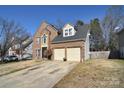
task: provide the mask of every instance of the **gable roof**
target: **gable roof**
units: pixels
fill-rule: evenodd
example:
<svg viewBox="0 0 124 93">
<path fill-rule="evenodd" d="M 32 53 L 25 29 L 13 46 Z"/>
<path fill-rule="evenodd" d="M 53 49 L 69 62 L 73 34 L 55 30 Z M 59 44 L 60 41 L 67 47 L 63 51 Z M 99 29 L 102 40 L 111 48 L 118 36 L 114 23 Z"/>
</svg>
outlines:
<svg viewBox="0 0 124 93">
<path fill-rule="evenodd" d="M 85 24 L 82 26 L 77 27 L 77 28 L 76 32 L 74 36 L 63 37 L 63 32 L 59 35 L 54 38 L 52 42 L 53 43 L 67 42 L 70 41 L 83 40 L 85 41 L 89 28 L 89 25 L 87 24 Z"/>
<path fill-rule="evenodd" d="M 62 29 L 63 29 L 68 25 L 73 27 L 75 26 L 69 23 L 68 23 L 64 25 Z"/>
<path fill-rule="evenodd" d="M 42 26 L 42 25 L 46 25 L 45 28 L 45 29 L 49 30 L 47 28 L 48 26 L 52 28 L 57 32 L 58 32 L 58 29 L 54 26 L 53 25 L 48 23 L 47 21 L 43 21 L 40 25 L 36 32 L 35 32 L 34 36 L 33 37 L 37 34 L 36 33 L 38 33 L 38 32 Z"/>
</svg>

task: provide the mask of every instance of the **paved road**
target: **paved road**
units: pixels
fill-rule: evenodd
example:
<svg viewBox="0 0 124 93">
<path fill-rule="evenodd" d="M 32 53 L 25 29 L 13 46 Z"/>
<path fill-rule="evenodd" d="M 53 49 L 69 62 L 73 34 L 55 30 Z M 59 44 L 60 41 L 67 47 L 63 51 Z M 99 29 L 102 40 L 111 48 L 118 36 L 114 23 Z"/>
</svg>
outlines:
<svg viewBox="0 0 124 93">
<path fill-rule="evenodd" d="M 3 76 L 0 77 L 0 87 L 4 88 L 8 87 L 6 88 L 12 88 L 10 87 L 17 88 L 29 88 L 27 87 L 32 88 L 48 88 L 52 87 L 67 74 L 68 74 L 68 72 L 72 70 L 78 63 L 79 62 L 44 62 L 43 64 L 37 65 L 34 66 L 20 71 Z"/>
</svg>

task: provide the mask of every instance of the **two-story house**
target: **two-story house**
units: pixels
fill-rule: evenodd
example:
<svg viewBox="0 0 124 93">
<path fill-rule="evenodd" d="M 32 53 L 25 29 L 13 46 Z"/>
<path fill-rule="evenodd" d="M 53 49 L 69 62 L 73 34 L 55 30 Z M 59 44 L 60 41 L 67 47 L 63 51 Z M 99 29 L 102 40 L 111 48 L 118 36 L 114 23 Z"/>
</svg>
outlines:
<svg viewBox="0 0 124 93">
<path fill-rule="evenodd" d="M 32 42 L 33 42 L 32 38 L 28 38 L 28 39 L 22 42 L 22 44 L 17 43 L 11 47 L 9 49 L 6 55 L 10 55 L 8 56 L 14 55 L 18 56 L 19 59 L 23 58 L 21 57 L 26 57 L 24 58 L 29 57 L 31 58 L 32 56 Z"/>
<path fill-rule="evenodd" d="M 36 59 L 40 59 L 47 58 L 47 56 L 45 56 L 45 50 L 51 50 L 51 55 L 50 59 L 53 60 L 59 60 L 64 61 L 62 60 L 71 61 L 78 61 L 83 62 L 81 61 L 85 60 L 89 58 L 89 25 L 85 24 L 82 26 L 77 26 L 76 29 L 73 25 L 69 24 L 65 24 L 65 25 L 60 33 L 58 35 L 58 30 L 52 25 L 49 24 L 45 22 L 44 21 L 36 32 L 34 36 L 33 43 L 33 58 Z"/>
</svg>

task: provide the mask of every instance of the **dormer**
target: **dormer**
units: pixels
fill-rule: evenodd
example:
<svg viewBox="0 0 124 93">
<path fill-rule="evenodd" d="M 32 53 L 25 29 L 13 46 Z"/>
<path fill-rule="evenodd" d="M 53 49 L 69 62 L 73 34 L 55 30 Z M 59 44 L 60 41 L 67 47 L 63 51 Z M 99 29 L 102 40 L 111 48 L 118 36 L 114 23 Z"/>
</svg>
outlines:
<svg viewBox="0 0 124 93">
<path fill-rule="evenodd" d="M 63 28 L 63 37 L 66 37 L 75 35 L 76 32 L 73 26 L 69 24 L 66 24 Z"/>
</svg>

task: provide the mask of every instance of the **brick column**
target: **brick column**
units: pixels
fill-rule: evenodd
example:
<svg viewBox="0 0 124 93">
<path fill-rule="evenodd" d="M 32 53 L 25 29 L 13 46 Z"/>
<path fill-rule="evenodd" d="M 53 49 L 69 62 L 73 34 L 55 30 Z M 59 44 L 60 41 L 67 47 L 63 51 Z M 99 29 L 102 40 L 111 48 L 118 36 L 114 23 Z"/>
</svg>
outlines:
<svg viewBox="0 0 124 93">
<path fill-rule="evenodd" d="M 65 58 L 67 61 L 67 47 L 65 47 Z"/>
<path fill-rule="evenodd" d="M 83 53 L 83 49 L 84 48 L 80 47 L 80 61 L 82 64 Z"/>
</svg>

